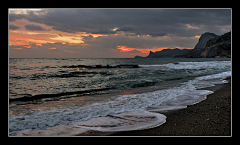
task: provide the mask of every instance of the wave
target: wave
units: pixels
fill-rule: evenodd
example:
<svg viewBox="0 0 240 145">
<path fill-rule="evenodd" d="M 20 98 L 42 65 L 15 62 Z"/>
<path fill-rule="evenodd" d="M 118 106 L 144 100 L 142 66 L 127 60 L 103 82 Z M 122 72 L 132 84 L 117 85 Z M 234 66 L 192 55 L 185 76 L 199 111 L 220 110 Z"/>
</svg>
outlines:
<svg viewBox="0 0 240 145">
<path fill-rule="evenodd" d="M 62 68 L 137 68 L 140 66 L 133 64 L 120 64 L 118 65 L 76 65 L 62 66 Z"/>
<path fill-rule="evenodd" d="M 72 71 L 60 71 L 52 73 L 53 72 L 47 73 L 38 73 L 32 74 L 28 76 L 25 77 L 21 76 L 13 76 L 9 78 L 14 79 L 24 79 L 28 77 L 31 80 L 43 79 L 54 78 L 63 78 L 80 77 L 87 77 L 87 75 L 94 75 L 99 74 L 105 76 L 109 75 L 113 75 L 113 73 L 109 71 L 90 71 L 78 70 L 74 70 Z"/>
<path fill-rule="evenodd" d="M 202 69 L 215 68 L 219 68 L 217 67 L 223 68 L 230 67 L 231 65 L 231 61 L 220 61 L 222 62 L 216 61 L 209 61 L 207 62 L 185 62 L 171 63 L 155 65 L 139 65 L 139 67 L 162 67 L 170 69 Z"/>
<path fill-rule="evenodd" d="M 169 110 L 183 108 L 189 105 L 194 104 L 201 101 L 205 99 L 208 94 L 212 93 L 212 91 L 204 90 L 196 90 L 219 84 L 226 83 L 225 78 L 231 75 L 231 71 L 221 73 L 199 77 L 180 84 L 180 86 L 171 88 L 138 94 L 122 95 L 106 100 L 106 101 L 89 104 L 81 106 L 68 107 L 63 109 L 38 112 L 31 114 L 19 116 L 13 116 L 9 117 L 9 131 L 10 133 L 22 130 L 35 128 L 36 129 L 44 129 L 60 125 L 68 125 L 74 123 L 76 124 L 76 127 L 82 127 L 87 129 L 102 131 L 109 131 L 130 130 L 146 128 L 153 126 L 158 125 L 165 122 L 164 115 L 156 116 L 155 112 L 167 111 Z M 147 122 L 152 125 L 141 124 L 141 122 Z M 141 116 L 141 112 L 146 115 L 151 117 Z M 124 122 L 128 123 L 125 127 Z M 97 120 L 101 120 L 99 124 Z M 111 122 L 114 118 L 115 121 Z"/>
<path fill-rule="evenodd" d="M 21 104 L 38 103 L 42 103 L 44 100 L 51 101 L 49 100 L 53 101 L 61 99 L 70 97 L 72 95 L 76 95 L 80 96 L 90 94 L 94 94 L 98 92 L 106 91 L 115 88 L 102 88 L 98 89 L 95 89 L 79 91 L 67 92 L 63 92 L 55 94 L 41 94 L 37 95 L 25 94 L 20 94 L 25 96 L 24 97 L 16 98 L 9 98 L 9 103 L 12 104 L 12 103 L 17 104 Z"/>
</svg>

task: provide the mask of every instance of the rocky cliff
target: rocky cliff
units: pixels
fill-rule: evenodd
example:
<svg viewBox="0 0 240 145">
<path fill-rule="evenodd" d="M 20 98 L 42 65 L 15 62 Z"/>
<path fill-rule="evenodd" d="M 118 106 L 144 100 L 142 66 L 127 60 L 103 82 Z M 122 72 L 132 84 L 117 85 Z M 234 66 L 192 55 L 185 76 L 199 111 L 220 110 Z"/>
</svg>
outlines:
<svg viewBox="0 0 240 145">
<path fill-rule="evenodd" d="M 206 46 L 200 56 L 201 57 L 207 58 L 214 57 L 231 57 L 231 32 L 227 32 L 229 33 L 226 33 L 222 35 L 209 40 L 206 44 Z"/>
<path fill-rule="evenodd" d="M 185 54 L 181 56 L 177 56 L 179 57 L 196 58 L 200 57 L 201 54 L 206 46 L 207 42 L 211 39 L 216 37 L 219 36 L 213 33 L 207 32 L 205 32 L 205 33 L 200 36 L 202 37 L 200 37 L 198 42 L 194 48 L 194 49 L 189 51 Z"/>
<path fill-rule="evenodd" d="M 184 49 L 182 50 L 177 48 L 173 49 L 165 49 L 161 51 L 154 52 L 150 51 L 149 55 L 147 57 L 135 56 L 135 58 L 155 58 L 174 57 L 190 58 L 209 57 L 231 57 L 231 32 L 226 33 L 220 36 L 217 35 L 213 33 L 207 32 L 205 32 L 205 33 L 201 35 L 198 42 L 194 48 L 195 49 Z"/>
<path fill-rule="evenodd" d="M 206 32 L 205 33 L 200 36 L 202 37 L 200 37 L 198 42 L 194 48 L 196 50 L 203 50 L 205 48 L 206 44 L 209 40 L 218 36 L 219 35 L 213 34 L 215 33 Z"/>
</svg>

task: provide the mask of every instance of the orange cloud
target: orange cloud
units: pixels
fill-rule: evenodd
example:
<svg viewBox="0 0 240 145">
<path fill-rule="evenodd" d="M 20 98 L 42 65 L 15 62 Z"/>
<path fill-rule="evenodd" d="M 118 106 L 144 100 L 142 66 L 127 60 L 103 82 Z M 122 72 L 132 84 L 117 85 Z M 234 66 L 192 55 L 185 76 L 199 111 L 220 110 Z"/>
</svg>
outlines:
<svg viewBox="0 0 240 145">
<path fill-rule="evenodd" d="M 63 44 L 74 45 L 84 44 L 83 38 L 85 38 L 82 36 L 92 36 L 95 38 L 103 36 L 109 36 L 105 34 L 94 34 L 83 32 L 71 33 L 54 30 L 53 31 L 52 26 L 48 26 L 44 24 L 33 22 L 31 22 L 25 19 L 19 19 L 13 22 L 9 22 L 9 24 L 12 24 L 21 27 L 21 28 L 14 30 L 9 30 L 9 46 L 14 45 L 16 46 L 27 45 L 31 48 L 31 44 L 35 44 L 38 46 L 42 46 L 42 44 L 51 43 L 56 43 L 58 42 Z M 44 29 L 40 31 L 36 30 L 29 30 L 24 27 L 28 24 L 32 24 L 41 26 Z"/>
<path fill-rule="evenodd" d="M 42 44 L 36 44 L 36 46 L 41 46 L 42 48 Z"/>
<path fill-rule="evenodd" d="M 120 52 L 127 52 L 135 50 L 140 51 L 142 53 L 149 53 L 150 51 L 154 52 L 163 50 L 164 49 L 168 49 L 168 47 L 154 48 L 148 48 L 144 49 L 136 48 L 130 48 L 126 46 L 121 45 L 116 47 L 118 48 L 116 49 L 120 49 Z"/>
<path fill-rule="evenodd" d="M 135 48 L 130 48 L 126 46 L 121 45 L 116 47 L 118 48 L 116 49 L 120 49 L 120 52 L 127 52 L 135 50 Z"/>
<path fill-rule="evenodd" d="M 91 35 L 95 38 L 102 36 L 109 36 L 106 34 L 93 34 L 89 33 L 89 35 Z M 88 36 L 87 34 L 86 36 Z"/>
<path fill-rule="evenodd" d="M 53 47 L 52 48 L 48 48 L 48 49 L 53 50 L 57 48 Z"/>
<path fill-rule="evenodd" d="M 18 45 L 16 46 L 25 45 L 30 45 L 34 43 L 36 43 L 38 45 L 49 43 L 64 42 L 66 41 L 58 40 L 52 40 L 51 38 L 57 37 L 52 34 L 45 33 L 45 34 L 42 32 L 35 32 L 35 34 L 29 33 L 27 32 L 29 31 L 13 30 L 9 30 L 9 45 Z"/>
<path fill-rule="evenodd" d="M 162 51 L 164 49 L 169 49 L 166 47 L 163 47 L 159 48 L 153 48 L 149 49 L 151 48 L 143 49 L 135 49 L 141 52 L 142 53 L 149 53 L 150 51 L 154 52 L 158 51 Z"/>
</svg>

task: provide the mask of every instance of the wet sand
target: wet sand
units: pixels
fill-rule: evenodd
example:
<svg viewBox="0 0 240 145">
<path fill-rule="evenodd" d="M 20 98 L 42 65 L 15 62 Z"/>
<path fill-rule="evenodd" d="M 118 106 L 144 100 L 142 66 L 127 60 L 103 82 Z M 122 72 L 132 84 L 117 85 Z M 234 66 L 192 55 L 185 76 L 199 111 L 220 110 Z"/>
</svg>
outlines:
<svg viewBox="0 0 240 145">
<path fill-rule="evenodd" d="M 228 83 L 223 85 L 220 89 L 216 90 L 213 94 L 208 95 L 206 100 L 203 101 L 194 105 L 189 106 L 186 108 L 169 112 L 163 113 L 167 118 L 166 123 L 158 127 L 150 129 L 135 131 L 131 131 L 121 132 L 110 134 L 116 136 L 231 136 L 231 79 L 230 77 L 225 80 L 228 80 Z"/>
</svg>

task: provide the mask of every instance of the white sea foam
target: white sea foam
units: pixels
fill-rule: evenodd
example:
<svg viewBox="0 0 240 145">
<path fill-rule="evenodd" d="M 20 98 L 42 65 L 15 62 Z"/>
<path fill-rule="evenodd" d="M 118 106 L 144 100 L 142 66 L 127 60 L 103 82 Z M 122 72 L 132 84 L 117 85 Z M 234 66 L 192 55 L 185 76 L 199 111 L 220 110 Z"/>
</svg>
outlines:
<svg viewBox="0 0 240 145">
<path fill-rule="evenodd" d="M 183 83 L 178 87 L 171 88 L 157 91 L 138 94 L 124 95 L 119 96 L 105 101 L 81 106 L 70 107 L 59 110 L 37 112 L 32 114 L 20 116 L 13 116 L 9 118 L 9 129 L 10 133 L 13 132 L 28 129 L 44 129 L 55 126 L 60 125 L 68 125 L 74 122 L 82 122 L 95 127 L 85 127 L 85 128 L 102 131 L 114 131 L 131 130 L 145 128 L 153 126 L 164 123 L 165 119 L 163 115 L 151 113 L 152 112 L 159 112 L 174 109 L 184 108 L 187 105 L 193 104 L 205 99 L 206 95 L 212 93 L 211 91 L 203 90 L 195 90 L 208 86 L 213 86 L 214 84 L 218 84 L 225 83 L 224 78 L 231 75 L 231 71 L 230 71 L 217 74 L 198 77 L 194 79 L 187 82 Z M 136 121 L 135 125 L 127 124 L 125 122 L 121 123 L 121 119 L 116 118 L 116 116 L 119 116 L 126 120 L 130 118 L 125 116 L 133 116 Z M 136 120 L 142 116 L 145 120 L 149 119 L 149 115 L 154 117 L 155 119 L 149 121 L 151 122 L 146 121 L 149 126 L 148 127 L 145 123 L 141 123 L 143 119 Z M 149 106 L 148 111 L 144 111 L 140 112 L 135 110 L 143 109 L 147 108 Z M 115 121 L 105 116 L 112 115 Z M 96 124 L 99 120 L 100 119 L 103 124 L 97 125 Z M 100 127 L 104 125 L 107 126 L 113 126 L 113 128 L 109 127 Z M 102 117 L 96 120 L 92 118 L 97 118 Z M 87 120 L 91 121 L 85 122 Z M 80 123 L 78 126 L 82 124 Z"/>
<path fill-rule="evenodd" d="M 165 65 L 137 65 L 140 67 L 163 67 Z"/>
<path fill-rule="evenodd" d="M 218 68 L 223 68 L 230 67 L 231 65 L 231 61 L 220 61 L 222 62 L 216 61 L 208 61 L 206 62 L 180 62 L 176 64 L 172 63 L 165 64 L 159 65 L 139 65 L 139 67 L 165 67 L 171 69 L 201 69 Z"/>
<path fill-rule="evenodd" d="M 211 61 L 209 62 L 179 62 L 178 64 L 174 64 L 170 63 L 169 64 L 165 64 L 166 67 L 174 69 L 195 69 L 210 68 L 220 68 L 218 67 L 222 68 L 231 66 L 231 61 L 220 61 L 222 62 L 216 61 Z"/>
<path fill-rule="evenodd" d="M 138 111 L 126 112 L 118 114 L 109 115 L 105 117 L 93 118 L 85 122 L 81 122 L 74 125 L 78 128 L 80 128 L 90 130 L 105 131 L 109 132 L 116 131 L 121 131 L 138 130 L 155 127 L 165 123 L 166 119 L 166 116 L 162 114 L 149 112 L 148 111 L 140 110 L 136 110 Z"/>
<path fill-rule="evenodd" d="M 181 109 L 182 108 L 186 108 L 188 104 L 189 105 L 192 105 L 201 101 L 205 99 L 206 99 L 206 95 L 213 93 L 212 91 L 204 90 L 193 90 L 186 92 L 181 95 L 180 95 L 175 98 L 168 100 L 167 101 L 160 104 L 161 105 L 156 105 L 148 107 L 147 110 L 151 112 L 163 112 L 171 110 Z"/>
</svg>

